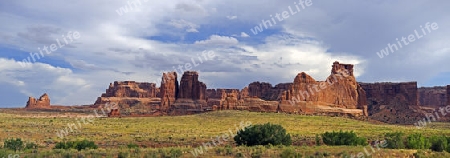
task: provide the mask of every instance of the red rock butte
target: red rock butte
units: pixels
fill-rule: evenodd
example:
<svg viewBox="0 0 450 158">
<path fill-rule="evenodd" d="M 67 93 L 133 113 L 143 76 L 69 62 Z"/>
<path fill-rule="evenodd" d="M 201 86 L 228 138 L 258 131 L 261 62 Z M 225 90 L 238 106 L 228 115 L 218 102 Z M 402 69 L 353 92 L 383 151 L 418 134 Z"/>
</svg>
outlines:
<svg viewBox="0 0 450 158">
<path fill-rule="evenodd" d="M 50 104 L 50 100 L 49 96 L 45 93 L 38 99 L 37 99 L 33 97 L 29 97 L 25 108 L 30 109 L 47 109 L 51 108 Z"/>
<path fill-rule="evenodd" d="M 304 114 L 341 115 L 356 117 L 362 117 L 367 116 L 367 103 L 365 93 L 353 75 L 353 65 L 349 64 L 342 64 L 335 62 L 332 66 L 330 75 L 326 81 L 318 82 L 304 72 L 298 74 L 292 83 L 281 83 L 273 86 L 269 83 L 261 82 L 253 82 L 242 89 L 208 89 L 205 83 L 199 81 L 199 73 L 194 71 L 185 71 L 178 83 L 177 72 L 171 72 L 163 73 L 161 83 L 158 89 L 155 83 L 140 83 L 131 81 L 115 82 L 98 98 L 94 105 L 100 107 L 107 103 L 117 103 L 121 109 L 121 112 L 139 105 L 150 110 L 148 114 L 177 115 L 191 114 L 215 110 L 245 110 L 261 112 L 278 112 Z"/>
<path fill-rule="evenodd" d="M 104 108 L 106 104 L 111 103 L 119 106 L 108 113 L 110 117 L 129 116 L 151 116 L 192 114 L 217 110 L 245 110 L 259 112 L 275 112 L 297 114 L 338 116 L 346 116 L 361 119 L 373 119 L 389 123 L 411 124 L 425 117 L 426 113 L 431 113 L 436 109 L 450 104 L 450 86 L 425 87 L 417 88 L 417 82 L 381 83 L 360 83 L 356 81 L 354 74 L 354 65 L 334 62 L 331 67 L 331 73 L 325 81 L 317 81 L 304 72 L 298 73 L 291 83 L 280 83 L 273 86 L 269 83 L 256 81 L 241 89 L 229 89 L 225 88 L 213 89 L 207 89 L 207 85 L 199 80 L 199 73 L 194 71 L 185 71 L 178 82 L 177 72 L 167 72 L 162 74 L 162 79 L 159 87 L 154 83 L 126 81 L 110 83 L 108 88 L 95 102 L 90 108 Z M 50 106 L 50 97 L 46 93 L 38 99 L 30 97 L 25 109 L 35 109 L 62 108 L 58 106 Z M 441 117 L 439 121 L 450 121 L 450 115 Z"/>
</svg>

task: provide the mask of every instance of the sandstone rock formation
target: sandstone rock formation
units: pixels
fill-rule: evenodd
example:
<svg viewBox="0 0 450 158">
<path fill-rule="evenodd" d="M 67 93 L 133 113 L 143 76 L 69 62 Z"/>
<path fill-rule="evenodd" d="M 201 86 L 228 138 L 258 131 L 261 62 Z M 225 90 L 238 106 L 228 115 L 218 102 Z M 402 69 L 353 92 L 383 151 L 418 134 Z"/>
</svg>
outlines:
<svg viewBox="0 0 450 158">
<path fill-rule="evenodd" d="M 292 85 L 292 83 L 283 83 L 277 84 L 274 88 L 270 83 L 262 82 L 253 82 L 248 85 L 248 96 L 254 98 L 260 98 L 264 100 L 272 101 L 276 101 L 279 100 L 280 96 L 281 95 L 283 91 L 290 89 L 290 88 Z"/>
<path fill-rule="evenodd" d="M 37 99 L 33 97 L 29 97 L 25 108 L 30 109 L 47 109 L 51 108 L 50 103 L 50 99 L 46 92 L 40 98 L 36 100 Z"/>
<path fill-rule="evenodd" d="M 377 108 L 383 105 L 389 105 L 395 102 L 401 101 L 406 103 L 406 105 L 418 105 L 418 97 L 417 82 L 405 82 L 401 83 L 359 83 L 365 91 L 368 99 L 370 112 Z"/>
<path fill-rule="evenodd" d="M 207 95 L 207 103 L 208 107 L 217 106 L 217 110 L 234 110 L 238 109 L 238 106 L 242 106 L 243 104 L 243 99 L 248 97 L 248 93 L 247 88 L 244 88 L 241 92 L 237 89 L 208 89 L 206 93 Z"/>
<path fill-rule="evenodd" d="M 332 66 L 331 74 L 326 81 L 321 81 L 319 82 L 315 80 L 310 76 L 303 72 L 298 74 L 295 78 L 293 83 L 289 90 L 282 93 L 280 110 L 284 112 L 316 113 L 324 111 L 343 111 L 345 114 L 347 110 L 349 115 L 357 115 L 355 116 L 363 115 L 367 116 L 366 108 L 367 106 L 366 97 L 363 89 L 359 85 L 353 75 L 353 65 L 349 64 L 341 64 L 338 62 L 334 62 Z M 350 111 L 345 109 L 355 109 Z M 329 108 L 336 108 L 334 109 L 327 109 Z M 294 104 L 294 107 L 290 106 Z"/>
<path fill-rule="evenodd" d="M 155 83 L 140 83 L 131 81 L 117 82 L 112 83 L 103 95 L 98 98 L 95 104 L 100 105 L 108 103 L 118 103 L 119 109 L 110 111 L 110 116 L 117 116 L 124 115 L 137 116 L 142 114 L 173 115 L 191 114 L 213 110 L 245 110 L 263 112 L 276 112 L 321 115 L 348 116 L 362 118 L 369 115 L 371 118 L 385 122 L 392 123 L 410 123 L 418 118 L 423 118 L 424 113 L 431 110 L 417 106 L 419 105 L 432 106 L 441 106 L 445 104 L 450 104 L 450 85 L 446 87 L 423 88 L 417 89 L 417 82 L 401 83 L 357 83 L 353 73 L 354 65 L 333 62 L 330 76 L 324 81 L 317 81 L 304 72 L 298 74 L 292 83 L 281 83 L 274 86 L 265 82 L 253 82 L 241 90 L 237 89 L 207 89 L 206 84 L 199 81 L 199 73 L 186 70 L 178 83 L 177 73 L 173 72 L 163 73 L 160 87 L 158 89 Z M 27 105 L 31 107 L 39 101 L 31 99 Z M 143 112 L 135 112 L 144 108 Z"/>
<path fill-rule="evenodd" d="M 110 109 L 112 110 L 108 113 L 108 117 L 120 117 L 121 116 L 120 113 L 119 109 Z"/>
<path fill-rule="evenodd" d="M 207 107 L 206 94 L 206 85 L 198 80 L 198 73 L 194 71 L 185 71 L 180 81 L 179 91 L 178 91 L 176 100 L 174 104 L 170 108 L 171 112 L 170 113 L 174 115 L 188 114 L 205 111 L 206 110 L 212 110 L 212 107 Z"/>
<path fill-rule="evenodd" d="M 102 94 L 100 98 L 99 96 L 93 106 L 95 108 L 100 108 L 105 105 L 109 103 L 113 103 L 119 106 L 118 111 L 122 111 L 125 115 L 130 115 L 134 113 L 145 114 L 150 114 L 152 110 L 160 109 L 160 99 L 158 95 L 160 90 L 157 88 L 155 83 L 140 82 L 130 81 L 116 81 L 113 83 L 111 83 L 105 93 Z M 116 116 L 114 111 L 112 115 Z"/>
<path fill-rule="evenodd" d="M 175 72 L 170 72 L 166 73 L 163 73 L 160 89 L 161 101 L 161 110 L 166 111 L 169 109 L 170 105 L 171 105 L 175 102 L 179 89 L 177 77 L 177 73 Z"/>
<path fill-rule="evenodd" d="M 450 105 L 450 85 L 447 85 L 447 105 Z"/>
<path fill-rule="evenodd" d="M 249 96 L 255 98 L 266 98 L 266 96 L 269 91 L 272 87 L 273 86 L 269 83 L 263 82 L 252 82 L 254 83 L 250 83 L 248 87 Z"/>
<path fill-rule="evenodd" d="M 419 108 L 417 82 L 405 82 L 401 83 L 360 83 L 360 84 L 366 92 L 367 97 L 369 106 L 368 107 L 369 114 L 372 119 L 378 120 L 383 122 L 392 123 L 403 123 L 408 124 L 413 123 L 424 116 L 422 113 L 418 112 Z"/>
<path fill-rule="evenodd" d="M 440 87 L 422 87 L 418 89 L 419 96 L 419 105 L 429 107 L 436 107 L 434 108 L 441 107 L 447 105 L 447 91 L 446 87 L 442 87 L 444 86 Z"/>
<path fill-rule="evenodd" d="M 207 99 L 206 98 L 206 85 L 198 80 L 198 76 L 199 78 L 198 72 L 192 71 L 185 71 L 180 81 L 180 87 L 179 85 L 180 90 L 177 98 L 184 99 L 203 100 Z"/>
</svg>

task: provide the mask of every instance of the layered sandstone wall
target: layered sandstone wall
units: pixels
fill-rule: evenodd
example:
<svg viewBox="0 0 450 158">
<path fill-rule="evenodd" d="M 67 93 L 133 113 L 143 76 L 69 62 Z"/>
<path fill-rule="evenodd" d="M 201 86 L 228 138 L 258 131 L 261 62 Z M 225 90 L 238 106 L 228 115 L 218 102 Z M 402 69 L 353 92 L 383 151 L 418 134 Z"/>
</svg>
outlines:
<svg viewBox="0 0 450 158">
<path fill-rule="evenodd" d="M 388 105 L 398 100 L 406 102 L 407 105 L 418 105 L 418 95 L 417 82 L 412 82 L 394 83 L 386 82 L 384 83 L 360 83 L 361 87 L 365 90 L 370 105 L 376 105 L 374 106 L 384 105 Z"/>
<path fill-rule="evenodd" d="M 248 96 L 254 98 L 260 98 L 264 100 L 271 101 L 275 101 L 279 100 L 281 95 L 283 91 L 290 89 L 290 88 L 292 85 L 292 83 L 283 83 L 277 84 L 274 88 L 270 83 L 262 82 L 253 82 L 248 85 Z"/>
<path fill-rule="evenodd" d="M 369 106 L 368 107 L 370 118 L 380 121 L 390 123 L 411 124 L 424 117 L 424 114 L 420 112 L 419 103 L 418 90 L 417 86 L 417 82 L 390 83 L 359 83 L 366 92 Z"/>
<path fill-rule="evenodd" d="M 146 99 L 153 103 L 158 102 L 159 109 L 155 109 L 162 113 L 172 115 L 177 115 L 190 114 L 213 110 L 246 110 L 262 112 L 283 112 L 290 113 L 321 114 L 328 113 L 350 115 L 354 116 L 367 115 L 367 104 L 365 92 L 357 82 L 353 74 L 353 65 L 349 64 L 342 64 L 336 62 L 332 64 L 331 74 L 326 81 L 316 81 L 311 77 L 305 73 L 299 73 L 295 78 L 293 83 L 283 83 L 273 86 L 269 83 L 261 82 L 253 82 L 241 90 L 235 89 L 207 89 L 206 85 L 199 80 L 199 73 L 192 71 L 186 71 L 182 76 L 179 83 L 175 72 L 164 73 L 162 79 L 160 88 L 156 88 L 155 84 L 138 84 L 134 82 L 115 82 L 101 98 L 108 98 L 99 102 L 107 102 L 114 98 L 120 100 L 127 100 L 123 104 L 131 105 Z M 127 113 L 127 108 L 120 107 L 120 113 Z M 158 101 L 152 99 L 157 96 Z"/>
<path fill-rule="evenodd" d="M 303 72 L 298 74 L 295 78 L 293 84 L 289 90 L 282 94 L 282 102 L 285 103 L 290 102 L 290 104 L 300 104 L 303 102 L 311 103 L 315 105 L 321 105 L 339 108 L 352 109 L 359 109 L 364 110 L 367 105 L 367 103 L 364 91 L 359 85 L 353 75 L 353 65 L 347 64 L 341 64 L 338 62 L 334 62 L 332 66 L 331 74 L 326 81 L 317 81 L 307 74 Z"/>
<path fill-rule="evenodd" d="M 29 97 L 25 108 L 30 109 L 47 109 L 51 108 L 50 103 L 50 99 L 46 92 L 44 94 L 37 99 L 33 97 Z"/>
<path fill-rule="evenodd" d="M 206 90 L 207 88 L 205 83 L 199 81 L 198 78 L 199 77 L 198 72 L 192 71 L 185 71 L 180 81 L 179 90 L 177 94 L 177 97 L 174 104 L 170 108 L 170 114 L 175 115 L 179 115 L 196 113 L 205 111 L 206 110 L 212 110 L 213 107 L 208 107 L 206 99 Z"/>
<path fill-rule="evenodd" d="M 419 96 L 419 105 L 423 106 L 434 107 L 441 107 L 447 105 L 447 87 L 442 86 L 440 87 L 422 87 L 418 89 Z"/>
<path fill-rule="evenodd" d="M 99 96 L 94 104 L 94 105 L 99 106 L 107 103 L 112 102 L 120 104 L 136 104 L 149 98 L 157 98 L 159 93 L 159 88 L 157 88 L 155 83 L 140 82 L 130 81 L 124 81 L 120 82 L 115 80 L 114 84 L 111 82 L 105 93 L 102 94 L 100 98 Z M 151 101 L 155 102 L 156 100 Z"/>
<path fill-rule="evenodd" d="M 180 85 L 179 88 L 180 90 L 177 98 L 183 99 L 202 100 L 206 100 L 206 85 L 202 82 L 198 81 L 198 76 L 199 78 L 198 72 L 192 71 L 185 71 L 180 81 Z"/>
</svg>

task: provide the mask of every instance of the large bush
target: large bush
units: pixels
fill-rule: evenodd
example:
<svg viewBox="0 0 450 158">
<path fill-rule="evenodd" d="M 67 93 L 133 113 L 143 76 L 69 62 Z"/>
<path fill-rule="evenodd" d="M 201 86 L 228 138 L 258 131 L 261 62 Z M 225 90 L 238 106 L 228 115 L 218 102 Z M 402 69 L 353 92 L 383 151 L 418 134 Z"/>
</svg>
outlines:
<svg viewBox="0 0 450 158">
<path fill-rule="evenodd" d="M 339 132 L 334 132 L 336 131 L 330 132 L 326 132 L 322 134 L 322 138 L 323 142 L 327 145 L 350 145 L 354 146 L 361 145 L 367 145 L 367 139 L 363 137 L 359 137 L 352 131 L 347 131 L 343 132 L 341 129 Z"/>
<path fill-rule="evenodd" d="M 429 149 L 431 145 L 427 138 L 422 135 L 423 134 L 418 133 L 414 133 L 409 135 L 406 140 L 406 147 L 409 149 Z"/>
<path fill-rule="evenodd" d="M 74 141 L 60 142 L 56 143 L 55 147 L 53 148 L 58 149 L 78 149 L 76 150 L 81 151 L 83 149 L 97 149 L 98 147 L 93 141 L 83 140 L 81 141 Z"/>
<path fill-rule="evenodd" d="M 447 150 L 448 142 L 447 143 L 447 138 L 442 136 L 434 136 L 430 138 L 431 143 L 431 147 L 430 149 L 434 151 L 443 152 L 441 151 Z"/>
<path fill-rule="evenodd" d="M 404 133 L 399 132 L 395 132 L 393 133 L 386 133 L 385 135 L 385 139 L 387 144 L 386 148 L 395 149 L 403 149 L 405 148 L 403 136 L 404 136 Z"/>
<path fill-rule="evenodd" d="M 12 138 L 10 139 L 8 139 L 4 141 L 4 148 L 16 151 L 20 151 L 20 150 L 24 149 L 25 146 L 23 141 L 19 138 L 14 139 Z"/>
<path fill-rule="evenodd" d="M 270 144 L 275 145 L 289 145 L 293 144 L 291 139 L 290 134 L 287 134 L 285 129 L 280 125 L 271 124 L 269 123 L 265 123 L 267 124 L 259 125 L 255 125 L 239 130 L 237 134 L 234 138 L 235 141 L 237 145 L 245 145 L 249 146 L 260 145 L 266 145 Z"/>
</svg>

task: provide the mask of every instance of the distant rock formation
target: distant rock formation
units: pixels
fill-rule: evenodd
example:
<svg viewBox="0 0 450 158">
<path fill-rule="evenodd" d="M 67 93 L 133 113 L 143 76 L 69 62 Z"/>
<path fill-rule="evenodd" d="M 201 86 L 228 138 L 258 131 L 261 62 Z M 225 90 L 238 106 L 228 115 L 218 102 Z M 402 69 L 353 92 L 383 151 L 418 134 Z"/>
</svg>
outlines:
<svg viewBox="0 0 450 158">
<path fill-rule="evenodd" d="M 320 113 L 328 111 L 334 113 L 340 113 L 357 116 L 362 115 L 367 116 L 367 106 L 366 95 L 363 89 L 359 85 L 353 75 L 353 65 L 349 64 L 341 64 L 338 62 L 334 62 L 332 66 L 331 75 L 324 81 L 316 81 L 310 76 L 304 72 L 300 73 L 296 76 L 292 85 L 289 90 L 282 93 L 280 110 L 287 112 L 312 113 Z M 297 108 L 289 105 L 297 105 Z"/>
<path fill-rule="evenodd" d="M 297 114 L 325 115 L 334 116 L 349 116 L 355 118 L 370 118 L 389 123 L 412 123 L 418 119 L 423 118 L 425 113 L 429 113 L 436 107 L 442 107 L 444 103 L 450 105 L 450 85 L 446 87 L 423 88 L 417 89 L 417 82 L 395 83 L 357 83 L 354 74 L 354 65 L 333 62 L 330 76 L 324 81 L 317 81 L 306 73 L 302 72 L 297 74 L 292 83 L 281 83 L 274 86 L 265 82 L 253 82 L 242 89 L 208 89 L 205 83 L 199 81 L 199 74 L 194 71 L 185 71 L 179 82 L 176 72 L 163 73 L 160 87 L 156 88 L 156 83 L 140 83 L 131 81 L 117 82 L 112 83 L 103 95 L 94 104 L 100 106 L 107 103 L 116 103 L 121 107 L 114 111 L 110 111 L 110 116 L 145 116 L 178 115 L 191 114 L 215 110 L 245 110 L 261 112 L 277 112 Z M 423 105 L 427 107 L 418 106 Z"/>
<path fill-rule="evenodd" d="M 192 71 L 185 71 L 180 81 L 179 93 L 177 98 L 184 99 L 200 100 L 204 100 L 207 98 L 205 97 L 206 91 L 206 85 L 202 82 L 198 81 L 198 76 L 199 78 L 198 72 Z"/>
<path fill-rule="evenodd" d="M 112 103 L 117 104 L 119 108 L 119 111 L 123 111 L 126 114 L 131 114 L 132 112 L 137 113 L 148 113 L 148 111 L 156 110 L 160 108 L 160 89 L 156 87 L 155 83 L 140 82 L 130 81 L 115 81 L 113 85 L 111 82 L 105 93 L 102 94 L 101 97 L 98 97 L 93 107 L 98 108 L 102 108 L 105 104 Z"/>
<path fill-rule="evenodd" d="M 290 88 L 292 85 L 292 83 L 283 83 L 277 84 L 274 88 L 270 83 L 262 82 L 253 82 L 248 85 L 248 92 L 249 92 L 248 96 L 254 98 L 259 98 L 270 101 L 275 101 L 279 100 L 281 93 L 286 90 L 290 89 Z"/>
<path fill-rule="evenodd" d="M 37 99 L 33 97 L 29 97 L 25 108 L 30 109 L 47 109 L 51 108 L 50 103 L 50 99 L 46 92 L 40 98 L 36 100 Z"/>
<path fill-rule="evenodd" d="M 365 92 L 356 81 L 353 75 L 353 65 L 347 64 L 342 64 L 335 62 L 332 67 L 332 73 L 326 82 L 318 82 L 305 73 L 299 73 L 295 78 L 293 83 L 285 83 L 279 84 L 274 87 L 269 83 L 261 82 L 255 82 L 251 83 L 246 87 L 240 91 L 236 89 L 207 89 L 208 106 L 217 107 L 212 109 L 227 110 L 245 110 L 263 112 L 279 112 L 305 114 L 316 114 L 327 115 L 328 112 L 332 115 L 342 115 L 356 117 L 360 117 L 367 116 L 367 104 Z"/>
<path fill-rule="evenodd" d="M 204 83 L 199 81 L 198 78 L 199 77 L 198 72 L 192 71 L 185 71 L 180 81 L 179 90 L 176 95 L 177 97 L 175 102 L 170 108 L 171 112 L 170 113 L 174 115 L 186 114 L 190 114 L 204 111 L 205 110 L 212 110 L 212 107 L 207 107 L 206 96 L 206 91 L 207 87 Z"/>
<path fill-rule="evenodd" d="M 167 111 L 170 107 L 171 105 L 175 103 L 179 89 L 179 87 L 177 77 L 177 73 L 175 72 L 169 72 L 167 73 L 163 73 L 160 89 L 161 93 L 160 95 L 161 99 L 161 110 L 163 111 Z"/>
<path fill-rule="evenodd" d="M 389 123 L 401 123 L 408 124 L 413 123 L 417 120 L 422 118 L 424 115 L 417 111 L 419 107 L 417 82 L 404 82 L 400 83 L 360 83 L 360 84 L 366 92 L 369 104 L 368 109 L 370 117 L 373 119 Z"/>
<path fill-rule="evenodd" d="M 418 89 L 419 96 L 419 105 L 423 106 L 432 107 L 439 107 L 446 106 L 447 104 L 447 88 L 443 86 L 439 87 L 422 87 Z"/>
<path fill-rule="evenodd" d="M 387 82 L 383 83 L 359 83 L 365 91 L 369 102 L 369 110 L 371 111 L 378 108 L 383 105 L 389 105 L 394 103 L 392 102 L 405 102 L 406 105 L 418 105 L 418 95 L 417 82 L 410 82 L 394 83 Z"/>
</svg>

